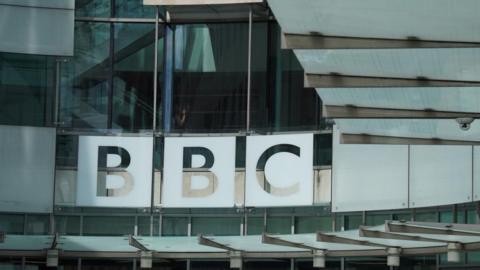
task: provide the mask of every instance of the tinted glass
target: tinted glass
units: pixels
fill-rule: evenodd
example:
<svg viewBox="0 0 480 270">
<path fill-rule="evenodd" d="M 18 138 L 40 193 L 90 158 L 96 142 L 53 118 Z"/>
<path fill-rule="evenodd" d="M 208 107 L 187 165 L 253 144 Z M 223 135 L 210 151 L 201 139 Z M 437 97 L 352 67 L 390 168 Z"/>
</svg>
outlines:
<svg viewBox="0 0 480 270">
<path fill-rule="evenodd" d="M 110 41 L 110 25 L 105 23 L 76 22 L 75 27 L 75 46 L 74 57 L 71 61 L 62 64 L 61 94 L 60 109 L 60 118 L 61 126 L 74 128 L 103 129 L 107 128 L 108 124 L 108 70 L 110 63 L 109 51 Z"/>
<path fill-rule="evenodd" d="M 75 16 L 78 17 L 109 17 L 111 13 L 111 1 L 109 0 L 75 0 Z"/>
<path fill-rule="evenodd" d="M 115 0 L 115 8 L 114 12 L 116 17 L 127 18 L 125 17 L 138 18 L 155 18 L 155 14 L 156 8 L 153 6 L 143 5 L 143 0 Z"/>
<path fill-rule="evenodd" d="M 198 24 L 176 25 L 175 32 L 173 99 L 172 123 L 173 131 L 180 132 L 212 132 L 227 131 L 234 132 L 245 129 L 247 72 L 248 23 L 234 23 L 222 24 Z"/>
<path fill-rule="evenodd" d="M 114 66 L 113 89 L 112 112 L 112 129 L 134 130 L 151 129 L 153 125 L 153 86 L 155 46 L 155 24 L 135 24 L 119 23 L 114 25 Z"/>
<path fill-rule="evenodd" d="M 308 89 L 304 88 L 304 73 L 303 69 L 292 50 L 283 50 L 280 46 L 280 29 L 276 22 L 270 22 L 268 23 L 258 23 L 254 24 L 252 36 L 252 113 L 251 119 L 253 129 L 267 132 L 280 131 L 309 130 L 316 130 L 320 129 L 321 101 L 314 89 Z"/>
<path fill-rule="evenodd" d="M 5 53 L 0 53 L 0 124 L 13 125 L 46 126 L 51 126 L 53 121 L 54 109 L 54 104 L 55 62 L 54 57 Z"/>
</svg>

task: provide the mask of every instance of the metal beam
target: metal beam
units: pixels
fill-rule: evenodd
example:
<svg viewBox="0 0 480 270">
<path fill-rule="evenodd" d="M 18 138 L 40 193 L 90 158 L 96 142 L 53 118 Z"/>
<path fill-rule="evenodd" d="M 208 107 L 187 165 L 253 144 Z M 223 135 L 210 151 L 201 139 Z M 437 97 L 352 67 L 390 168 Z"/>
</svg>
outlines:
<svg viewBox="0 0 480 270">
<path fill-rule="evenodd" d="M 395 78 L 389 77 L 359 76 L 335 74 L 320 74 L 306 73 L 304 85 L 307 88 L 361 88 L 365 87 L 369 88 L 380 87 L 480 87 L 480 81 L 464 81 L 446 80 L 430 79 L 422 77 L 414 78 Z"/>
<path fill-rule="evenodd" d="M 480 141 L 451 140 L 446 139 L 430 138 L 399 137 L 393 136 L 374 135 L 366 134 L 358 134 L 342 133 L 340 137 L 340 144 L 379 144 L 408 145 L 480 145 Z"/>
<path fill-rule="evenodd" d="M 464 112 L 441 111 L 427 110 L 417 110 L 401 109 L 381 108 L 367 107 L 345 106 L 341 106 L 325 105 L 323 108 L 323 116 L 329 118 L 344 118 L 349 119 L 362 118 L 373 118 L 382 119 L 386 118 L 401 119 L 415 118 L 416 119 L 421 118 L 434 119 L 438 118 L 445 119 L 453 119 L 465 117 L 480 118 L 480 113 Z"/>
<path fill-rule="evenodd" d="M 457 229 L 453 227 L 455 225 L 446 224 L 439 224 L 444 227 L 434 226 L 430 226 L 421 224 L 409 223 L 388 222 L 386 225 L 386 232 L 407 233 L 416 233 L 429 234 L 446 235 L 469 236 L 475 236 L 480 237 L 480 231 L 473 231 L 461 229 Z"/>
<path fill-rule="evenodd" d="M 141 243 L 131 235 L 128 236 L 129 245 L 138 249 L 142 251 L 151 251 Z"/>
<path fill-rule="evenodd" d="M 367 246 L 378 247 L 385 247 L 383 248 L 391 247 L 395 247 L 393 246 L 386 245 L 375 243 L 373 243 L 369 241 L 353 239 L 334 235 L 330 235 L 319 232 L 317 232 L 317 241 L 323 242 L 334 243 L 346 244 L 355 245 Z"/>
<path fill-rule="evenodd" d="M 264 1 L 262 0 L 143 0 L 143 4 L 146 5 L 155 5 L 162 6 L 166 5 L 170 6 L 181 5 L 203 5 L 236 4 L 244 4 L 261 3 Z"/>
<path fill-rule="evenodd" d="M 319 33 L 305 34 L 282 33 L 282 49 L 388 49 L 423 48 L 461 48 L 480 47 L 480 43 L 472 42 L 461 42 L 439 41 L 422 40 L 412 37 L 408 39 L 395 39 L 373 38 L 352 37 L 332 36 L 324 36 Z"/>
<path fill-rule="evenodd" d="M 412 241 L 438 242 L 446 245 L 449 241 L 443 240 L 439 240 L 437 239 L 424 237 L 411 235 L 400 234 L 396 233 L 379 231 L 375 230 L 369 230 L 364 227 L 360 227 L 359 230 L 359 235 L 362 237 L 378 238 L 385 239 L 403 240 Z"/>
<path fill-rule="evenodd" d="M 312 250 L 320 250 L 320 249 L 315 247 L 299 243 L 288 241 L 283 239 L 270 236 L 264 233 L 262 235 L 262 243 L 274 245 L 277 245 L 291 247 L 303 249 Z"/>
<path fill-rule="evenodd" d="M 243 250 L 235 249 L 233 248 L 215 241 L 205 237 L 203 235 L 199 235 L 198 238 L 198 243 L 201 245 L 203 245 L 221 249 L 228 251 L 241 251 Z"/>
</svg>

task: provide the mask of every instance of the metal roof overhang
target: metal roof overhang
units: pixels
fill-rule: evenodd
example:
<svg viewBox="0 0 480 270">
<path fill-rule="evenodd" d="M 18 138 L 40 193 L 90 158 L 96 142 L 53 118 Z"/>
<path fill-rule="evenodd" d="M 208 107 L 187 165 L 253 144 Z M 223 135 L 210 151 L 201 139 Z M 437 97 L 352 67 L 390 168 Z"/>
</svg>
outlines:
<svg viewBox="0 0 480 270">
<path fill-rule="evenodd" d="M 225 259 L 231 258 L 233 254 L 240 254 L 241 258 L 248 259 L 273 258 L 313 258 L 317 251 L 323 251 L 326 257 L 365 256 L 388 256 L 388 250 L 392 248 L 400 250 L 399 255 L 413 255 L 436 254 L 448 252 L 449 244 L 456 244 L 460 251 L 480 250 L 480 225 L 387 221 L 385 225 L 370 227 L 362 227 L 357 230 L 338 232 L 307 234 L 239 236 L 211 236 L 185 237 L 145 237 L 141 236 L 119 237 L 67 236 L 56 236 L 7 235 L 4 243 L 0 244 L 0 256 L 14 256 L 45 257 L 47 249 L 59 249 L 59 257 L 68 258 L 76 257 L 109 258 L 138 258 L 141 251 L 151 251 L 155 259 Z"/>
<path fill-rule="evenodd" d="M 377 0 L 355 1 L 300 0 L 296 1 L 282 0 L 267 0 L 283 31 L 282 47 L 293 50 L 305 70 L 305 86 L 316 89 L 324 104 L 324 116 L 335 120 L 344 136 L 342 142 L 353 143 L 438 144 L 472 144 L 480 134 L 480 130 L 472 127 L 469 131 L 461 131 L 454 119 L 463 117 L 480 118 L 480 34 L 477 30 L 480 26 L 475 10 L 480 9 L 480 2 L 473 0 L 458 1 L 452 0 L 408 0 L 400 2 Z M 425 118 L 428 129 L 439 128 L 426 137 L 423 128 L 417 128 Z"/>
</svg>

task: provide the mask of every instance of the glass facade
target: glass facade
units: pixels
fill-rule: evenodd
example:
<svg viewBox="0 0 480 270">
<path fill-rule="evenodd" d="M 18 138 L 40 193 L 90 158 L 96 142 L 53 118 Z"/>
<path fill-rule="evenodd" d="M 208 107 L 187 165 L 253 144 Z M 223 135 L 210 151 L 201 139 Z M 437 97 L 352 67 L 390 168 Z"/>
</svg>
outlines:
<svg viewBox="0 0 480 270">
<path fill-rule="evenodd" d="M 54 212 L 50 213 L 0 213 L 0 230 L 10 234 L 44 235 L 51 234 L 91 236 L 194 236 L 199 234 L 216 236 L 308 233 L 353 230 L 362 225 L 373 226 L 382 224 L 387 220 L 408 220 L 432 222 L 479 223 L 474 204 L 411 210 L 344 213 L 332 213 L 328 203 L 320 202 L 308 207 L 205 209 L 166 209 L 153 202 L 153 207 L 132 209 L 120 208 L 104 209 L 75 206 L 75 190 L 78 167 L 79 135 L 150 137 L 154 139 L 153 156 L 154 193 L 162 180 L 164 137 L 196 134 L 231 135 L 236 137 L 235 173 L 242 173 L 246 166 L 246 136 L 251 134 L 314 133 L 313 167 L 315 171 L 332 169 L 332 135 L 322 115 L 322 102 L 314 89 L 304 88 L 304 71 L 292 50 L 281 49 L 281 30 L 277 22 L 267 18 L 256 19 L 251 26 L 251 40 L 248 20 L 230 21 L 179 22 L 167 23 L 155 20 L 157 8 L 143 5 L 141 0 L 76 0 L 74 57 L 61 57 L 0 53 L 0 125 L 56 127 Z M 385 263 L 384 258 L 341 258 L 327 261 L 328 269 L 386 269 L 371 267 Z M 311 260 L 248 261 L 244 264 L 246 269 L 306 269 L 311 269 Z M 229 269 L 228 261 L 175 261 L 168 269 Z M 132 268 L 132 262 L 123 260 L 99 261 L 86 259 L 80 263 L 87 269 Z M 424 270 L 440 261 L 440 267 L 447 265 L 444 257 L 405 258 L 405 265 Z M 462 264 L 480 262 L 480 254 L 472 252 L 463 257 Z M 0 259 L 0 265 L 18 265 L 22 262 Z M 75 269 L 77 261 L 64 261 L 65 269 Z M 154 262 L 161 268 L 164 263 Z"/>
</svg>

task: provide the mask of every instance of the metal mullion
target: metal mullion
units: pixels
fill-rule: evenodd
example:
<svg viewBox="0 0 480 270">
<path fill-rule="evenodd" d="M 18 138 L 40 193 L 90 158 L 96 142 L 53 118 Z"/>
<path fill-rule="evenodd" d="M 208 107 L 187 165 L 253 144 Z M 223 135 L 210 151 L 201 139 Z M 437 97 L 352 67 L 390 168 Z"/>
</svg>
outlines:
<svg viewBox="0 0 480 270">
<path fill-rule="evenodd" d="M 115 37 L 114 28 L 114 24 L 110 22 L 110 26 L 109 49 L 109 57 L 108 80 L 108 87 L 107 110 L 107 129 L 112 129 L 113 115 L 113 84 L 114 54 L 115 56 L 114 49 L 114 41 Z"/>
<path fill-rule="evenodd" d="M 247 133 L 250 132 L 250 128 L 251 106 L 251 77 L 252 45 L 252 28 L 253 20 L 252 22 L 253 13 L 251 5 L 249 10 L 248 31 L 248 43 L 247 64 L 247 106 L 246 111 L 247 109 L 246 122 L 246 129 Z"/>
</svg>

